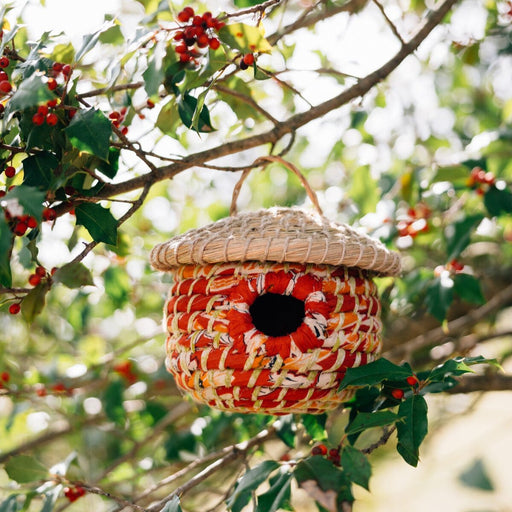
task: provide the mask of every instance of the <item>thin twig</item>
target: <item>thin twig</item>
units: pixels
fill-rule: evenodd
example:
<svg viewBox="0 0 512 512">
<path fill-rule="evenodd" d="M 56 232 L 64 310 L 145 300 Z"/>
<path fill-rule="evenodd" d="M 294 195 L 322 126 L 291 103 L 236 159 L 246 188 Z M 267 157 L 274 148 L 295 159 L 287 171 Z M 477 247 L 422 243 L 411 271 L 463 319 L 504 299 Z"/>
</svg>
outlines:
<svg viewBox="0 0 512 512">
<path fill-rule="evenodd" d="M 406 43 L 398 31 L 397 27 L 394 24 L 388 16 L 385 11 L 384 6 L 378 1 L 380 0 L 372 0 L 378 8 L 382 14 L 391 30 L 393 33 L 401 43 L 402 45 Z"/>
</svg>

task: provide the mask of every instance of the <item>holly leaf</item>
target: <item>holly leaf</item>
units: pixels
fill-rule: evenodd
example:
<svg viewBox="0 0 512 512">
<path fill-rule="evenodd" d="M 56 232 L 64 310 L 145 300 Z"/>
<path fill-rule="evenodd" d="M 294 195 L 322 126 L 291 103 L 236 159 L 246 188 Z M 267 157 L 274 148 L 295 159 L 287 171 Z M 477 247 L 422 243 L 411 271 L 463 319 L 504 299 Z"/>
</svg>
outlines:
<svg viewBox="0 0 512 512">
<path fill-rule="evenodd" d="M 445 231 L 445 236 L 447 259 L 449 261 L 458 257 L 469 244 L 471 235 L 472 233 L 484 218 L 485 217 L 481 214 L 468 216 L 463 219 L 448 226 Z"/>
<path fill-rule="evenodd" d="M 14 238 L 3 213 L 0 216 L 0 284 L 8 288 L 10 288 L 12 284 L 12 274 L 10 264 L 10 259 L 13 241 Z"/>
<path fill-rule="evenodd" d="M 278 421 L 276 431 L 278 436 L 288 447 L 293 448 L 295 445 L 295 436 L 296 428 L 294 420 L 292 414 L 285 416 L 281 417 Z"/>
<path fill-rule="evenodd" d="M 452 279 L 448 277 L 449 278 L 435 278 L 428 288 L 425 299 L 428 312 L 440 322 L 444 322 L 448 310 L 453 300 L 453 285 L 454 283 Z"/>
<path fill-rule="evenodd" d="M 115 380 L 105 389 L 103 400 L 106 416 L 112 421 L 118 425 L 123 425 L 125 420 L 126 414 L 123 404 L 123 395 L 124 385 L 121 380 Z"/>
<path fill-rule="evenodd" d="M 395 364 L 386 359 L 382 358 L 361 367 L 348 368 L 338 390 L 344 389 L 349 386 L 371 386 L 380 383 L 384 380 L 399 380 L 407 378 L 411 373 L 410 369 Z"/>
<path fill-rule="evenodd" d="M 257 27 L 252 26 L 241 23 L 234 23 L 232 24 L 228 24 L 221 28 L 218 33 L 219 39 L 224 43 L 234 49 L 238 50 L 243 53 L 252 53 L 256 52 L 263 53 L 271 53 L 272 47 L 269 42 L 265 39 L 263 29 L 261 25 Z"/>
<path fill-rule="evenodd" d="M 469 274 L 462 273 L 456 274 L 453 278 L 454 284 L 454 292 L 460 297 L 468 302 L 480 305 L 484 304 L 486 301 L 481 289 L 480 280 Z"/>
<path fill-rule="evenodd" d="M 512 193 L 506 188 L 501 190 L 491 185 L 484 195 L 484 203 L 488 211 L 491 216 L 498 216 L 504 213 L 512 213 Z"/>
<path fill-rule="evenodd" d="M 6 110 L 6 116 L 16 111 L 20 111 L 43 104 L 55 98 L 54 94 L 49 90 L 41 75 L 35 73 L 21 82 L 18 88 L 7 103 Z"/>
<path fill-rule="evenodd" d="M 398 410 L 398 414 L 404 417 L 403 421 L 397 423 L 397 438 L 398 436 L 397 450 L 406 462 L 412 466 L 416 467 L 419 461 L 419 448 L 428 431 L 427 403 L 421 395 L 413 395 L 401 403 Z"/>
<path fill-rule="evenodd" d="M 58 160 L 52 153 L 46 152 L 41 152 L 30 156 L 23 160 L 24 178 L 23 185 L 35 187 L 45 191 L 53 189 L 55 184 L 55 176 L 54 171 L 59 164 Z"/>
<path fill-rule="evenodd" d="M 188 128 L 192 128 L 198 132 L 212 132 L 214 129 L 211 123 L 209 111 L 206 105 L 198 106 L 198 100 L 190 94 L 186 94 L 180 98 L 177 105 L 180 118 L 185 126 Z M 200 110 L 199 116 L 196 115 L 196 109 Z"/>
<path fill-rule="evenodd" d="M 304 427 L 311 438 L 316 441 L 321 441 L 327 439 L 327 434 L 325 428 L 327 418 L 326 414 L 317 415 L 305 414 L 301 416 L 301 420 Z"/>
<path fill-rule="evenodd" d="M 28 323 L 32 323 L 36 316 L 40 314 L 44 307 L 46 295 L 50 289 L 50 285 L 46 282 L 43 282 L 31 290 L 23 299 L 21 303 L 21 312 L 23 317 Z"/>
<path fill-rule="evenodd" d="M 348 435 L 354 434 L 368 429 L 388 425 L 399 421 L 402 417 L 398 414 L 388 411 L 367 412 L 361 412 L 346 426 L 345 433 Z"/>
<path fill-rule="evenodd" d="M 372 471 L 371 466 L 365 455 L 359 450 L 349 445 L 344 447 L 341 456 L 341 464 L 349 480 L 366 489 L 369 490 L 369 481 Z"/>
<path fill-rule="evenodd" d="M 113 21 L 106 21 L 100 29 L 91 34 L 87 34 L 82 37 L 82 45 L 76 53 L 75 58 L 76 62 L 79 62 L 84 55 L 89 51 L 96 46 L 101 35 L 109 29 L 115 25 Z"/>
<path fill-rule="evenodd" d="M 92 154 L 108 162 L 109 154 L 109 144 L 112 133 L 112 124 L 99 109 L 90 109 L 88 110 L 78 110 L 68 126 L 65 130 L 72 145 L 82 152 Z"/>
<path fill-rule="evenodd" d="M 161 509 L 161 512 L 182 512 L 182 510 L 180 504 L 180 498 L 176 495 L 174 495 L 169 502 L 166 503 L 163 509 Z"/>
<path fill-rule="evenodd" d="M 279 465 L 276 461 L 267 460 L 256 467 L 247 471 L 238 481 L 233 493 L 228 498 L 226 502 L 227 507 L 233 512 L 240 512 L 250 500 L 253 492 L 266 480 L 271 473 L 279 467 Z"/>
<path fill-rule="evenodd" d="M 42 218 L 43 204 L 42 204 L 45 199 L 46 194 L 36 188 L 23 185 L 19 185 L 11 190 L 4 196 L 4 200 L 16 199 L 23 208 L 24 214 L 34 216 L 39 222 Z"/>
<path fill-rule="evenodd" d="M 117 245 L 117 222 L 108 209 L 104 208 L 100 205 L 93 203 L 85 203 L 78 205 L 75 209 L 76 221 L 77 225 L 81 225 L 85 227 L 95 242 L 104 242 L 113 245 Z"/>
<path fill-rule="evenodd" d="M 45 479 L 48 477 L 48 470 L 38 461 L 34 457 L 26 455 L 19 455 L 9 459 L 5 465 L 4 468 L 10 479 L 11 479 L 19 483 L 27 483 Z"/>
<path fill-rule="evenodd" d="M 287 472 L 278 475 L 271 483 L 270 489 L 266 492 L 258 496 L 256 512 L 276 512 L 279 510 L 294 510 L 290 508 L 291 482 L 294 474 Z"/>
<path fill-rule="evenodd" d="M 70 288 L 78 288 L 87 285 L 94 285 L 92 276 L 88 268 L 80 262 L 71 262 L 59 268 L 55 273 L 53 277 L 53 282 L 59 282 Z"/>
<path fill-rule="evenodd" d="M 470 367 L 477 364 L 491 364 L 499 369 L 500 366 L 496 359 L 488 359 L 481 356 L 467 358 L 459 357 L 448 360 L 432 369 L 429 374 L 424 377 L 424 380 L 431 382 L 437 382 L 444 381 L 452 376 L 459 376 L 468 373 L 472 373 L 473 371 Z"/>
</svg>

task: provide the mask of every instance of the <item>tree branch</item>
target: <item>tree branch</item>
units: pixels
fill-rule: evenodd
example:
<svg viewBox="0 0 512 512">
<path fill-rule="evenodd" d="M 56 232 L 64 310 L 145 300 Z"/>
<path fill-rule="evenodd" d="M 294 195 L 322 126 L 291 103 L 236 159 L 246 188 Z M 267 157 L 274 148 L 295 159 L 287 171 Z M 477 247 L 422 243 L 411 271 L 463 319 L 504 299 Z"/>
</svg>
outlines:
<svg viewBox="0 0 512 512">
<path fill-rule="evenodd" d="M 458 385 L 445 391 L 448 393 L 453 394 L 464 394 L 474 392 L 505 391 L 512 391 L 512 375 L 509 375 L 501 373 L 491 373 L 483 375 L 468 375 L 460 378 L 460 381 Z"/>
<path fill-rule="evenodd" d="M 450 321 L 445 328 L 441 326 L 418 336 L 386 352 L 384 356 L 393 360 L 406 359 L 410 359 L 412 353 L 422 348 L 434 346 L 447 338 L 455 336 L 459 334 L 464 330 L 476 324 L 480 321 L 488 317 L 506 305 L 512 302 L 512 285 L 510 285 L 490 299 L 486 304 L 479 308 L 472 310 L 465 315 Z"/>
<path fill-rule="evenodd" d="M 401 47 L 397 54 L 382 66 L 335 97 L 279 123 L 269 131 L 242 139 L 225 143 L 218 146 L 183 157 L 181 161 L 162 166 L 147 174 L 113 185 L 106 185 L 98 195 L 97 200 L 103 199 L 138 189 L 148 184 L 152 185 L 157 182 L 172 178 L 181 172 L 191 167 L 213 160 L 267 144 L 275 144 L 284 136 L 338 108 L 367 93 L 370 89 L 389 75 L 408 56 L 414 52 L 430 33 L 442 20 L 457 0 L 446 0 L 437 10 L 433 11 L 415 35 Z"/>
</svg>

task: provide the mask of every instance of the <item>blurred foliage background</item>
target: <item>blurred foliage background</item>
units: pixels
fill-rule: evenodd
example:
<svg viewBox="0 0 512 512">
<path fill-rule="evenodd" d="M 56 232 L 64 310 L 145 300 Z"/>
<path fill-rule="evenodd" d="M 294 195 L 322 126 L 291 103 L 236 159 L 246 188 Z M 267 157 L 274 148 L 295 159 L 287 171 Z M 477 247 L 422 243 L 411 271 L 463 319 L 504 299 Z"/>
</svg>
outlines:
<svg viewBox="0 0 512 512">
<path fill-rule="evenodd" d="M 239 69 L 240 52 L 230 47 L 223 59 L 232 63 L 220 73 L 213 54 L 207 64 L 189 69 L 183 83 L 160 64 L 174 65 L 172 32 L 177 13 L 185 6 L 173 1 L 123 0 L 82 5 L 36 0 L 4 6 L 4 40 L 11 32 L 19 57 L 25 60 L 34 48 L 40 57 L 73 65 L 73 91 L 107 116 L 126 108 L 127 142 L 114 133 L 120 160 L 114 176 L 107 176 L 114 192 L 117 185 L 156 170 L 183 160 L 191 162 L 164 180 L 154 179 L 139 208 L 119 227 L 117 245 L 100 244 L 85 255 L 83 251 L 95 237 L 69 213 L 76 195 L 64 194 L 56 222 L 42 222 L 36 236 L 17 237 L 8 258 L 13 278 L 0 297 L 0 463 L 25 453 L 64 478 L 57 493 L 43 483 L 44 471 L 24 483 L 0 468 L 0 510 L 122 510 L 124 499 L 148 506 L 189 481 L 207 463 L 223 457 L 225 447 L 254 438 L 274 421 L 268 416 L 227 415 L 194 404 L 181 396 L 165 369 L 161 314 L 171 279 L 150 269 L 147 255 L 156 243 L 228 215 L 232 191 L 242 169 L 272 149 L 300 167 L 319 197 L 327 218 L 359 227 L 402 253 L 404 271 L 400 279 L 379 279 L 383 307 L 385 355 L 396 362 L 407 360 L 418 372 L 457 355 L 496 358 L 505 372 L 482 367 L 458 386 L 461 393 L 429 397 L 431 427 L 418 469 L 409 469 L 387 445 L 370 455 L 374 471 L 370 494 L 358 487 L 355 511 L 441 508 L 454 511 L 509 511 L 512 498 L 504 476 L 510 476 L 510 381 L 512 274 L 512 3 L 470 0 L 457 2 L 441 24 L 390 74 L 365 93 L 294 130 L 272 144 L 247 146 L 218 158 L 194 158 L 198 154 L 266 132 L 360 82 L 394 56 L 436 6 L 420 1 L 270 1 L 264 16 L 255 1 L 190 2 L 196 12 L 231 13 L 248 8 L 243 18 L 227 18 L 227 23 L 262 24 L 272 51 L 258 53 L 255 67 Z M 265 460 L 290 461 L 309 454 L 315 439 L 298 417 L 293 423 L 293 441 L 270 435 L 256 450 L 183 493 L 182 510 L 224 510 L 226 497 L 246 468 Z M 312 207 L 299 180 L 274 163 L 261 173 L 256 168 L 243 186 L 237 206 L 242 211 L 278 205 Z M 90 272 L 91 283 L 54 284 L 44 296 L 45 308 L 10 315 L 9 306 L 26 298 L 35 265 L 61 268 L 77 257 Z M 176 85 L 204 100 L 210 118 L 205 131 L 191 129 L 177 107 Z M 336 445 L 348 418 L 338 410 L 329 415 L 322 439 Z M 117 220 L 139 196 L 140 186 L 104 204 Z M 25 143 L 4 117 L 1 160 L 5 162 L 13 145 Z M 298 511 L 317 510 L 312 497 L 294 485 L 290 504 Z M 11 160 L 18 172 L 13 179 L 0 175 L 0 189 L 23 184 L 22 152 Z M 62 489 L 83 482 L 87 496 L 73 501 Z M 87 194 L 86 186 L 74 176 L 79 198 Z M 75 57 L 88 38 L 92 43 L 79 61 Z M 93 37 L 104 19 L 109 24 Z M 370 430 L 367 442 L 379 438 Z M 17 88 L 27 76 L 18 75 Z"/>
</svg>

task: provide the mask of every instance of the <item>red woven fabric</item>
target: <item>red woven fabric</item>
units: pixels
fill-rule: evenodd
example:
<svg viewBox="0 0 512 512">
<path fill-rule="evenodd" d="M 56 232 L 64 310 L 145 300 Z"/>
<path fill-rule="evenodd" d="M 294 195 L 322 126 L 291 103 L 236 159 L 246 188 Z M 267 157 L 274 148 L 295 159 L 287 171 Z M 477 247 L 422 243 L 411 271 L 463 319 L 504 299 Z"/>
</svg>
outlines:
<svg viewBox="0 0 512 512">
<path fill-rule="evenodd" d="M 337 391 L 347 368 L 365 364 L 377 358 L 381 348 L 380 306 L 375 285 L 367 273 L 358 269 L 331 266 L 248 262 L 197 266 L 189 265 L 178 268 L 174 275 L 175 282 L 166 305 L 167 339 L 167 367 L 174 376 L 179 387 L 192 395 L 195 400 L 220 409 L 241 412 L 259 412 L 272 414 L 301 413 L 320 413 L 333 408 L 350 397 L 354 390 Z M 294 332 L 281 336 L 268 336 L 255 327 L 250 308 L 256 299 L 267 293 L 290 296 L 304 302 L 304 319 Z"/>
</svg>

